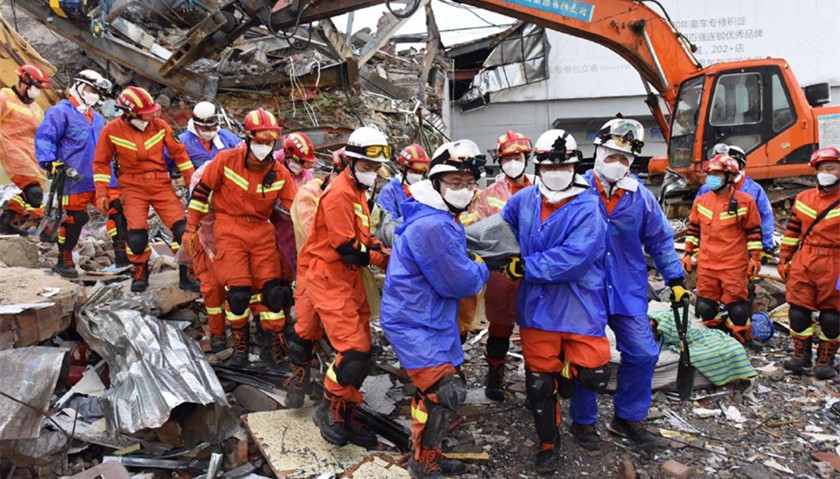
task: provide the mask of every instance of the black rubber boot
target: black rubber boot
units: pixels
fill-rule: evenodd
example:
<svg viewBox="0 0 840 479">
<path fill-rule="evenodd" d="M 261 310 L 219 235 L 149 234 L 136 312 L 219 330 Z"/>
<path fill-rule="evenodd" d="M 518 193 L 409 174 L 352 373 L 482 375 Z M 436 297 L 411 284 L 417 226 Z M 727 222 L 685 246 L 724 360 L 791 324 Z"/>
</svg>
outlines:
<svg viewBox="0 0 840 479">
<path fill-rule="evenodd" d="M 535 459 L 535 464 L 536 470 L 540 473 L 549 473 L 555 471 L 557 467 L 556 455 L 555 450 L 559 440 L 559 435 L 557 429 L 556 407 L 557 407 L 556 397 L 544 398 L 546 399 L 531 400 L 529 408 L 531 409 L 535 422 L 539 443 L 539 449 Z"/>
<path fill-rule="evenodd" d="M 617 416 L 613 416 L 612 420 L 608 429 L 611 432 L 620 436 L 628 439 L 636 445 L 645 450 L 649 451 L 655 449 L 661 445 L 655 436 L 645 429 L 642 421 L 631 421 L 623 419 Z"/>
<path fill-rule="evenodd" d="M 143 292 L 148 288 L 149 284 L 149 276 L 148 263 L 139 264 L 135 263 L 133 268 L 135 268 L 133 278 L 131 285 L 131 292 Z"/>
<path fill-rule="evenodd" d="M 15 221 L 17 215 L 14 211 L 6 209 L 0 215 L 0 234 L 7 235 L 15 235 L 24 236 L 24 237 L 28 235 L 26 231 L 19 229 L 13 225 L 14 219 Z"/>
<path fill-rule="evenodd" d="M 442 472 L 438 461 L 440 453 L 436 449 L 423 447 L 421 444 L 415 447 L 420 447 L 419 458 L 415 458 L 414 452 L 409 460 L 408 469 L 410 477 L 414 479 L 441 479 L 445 477 Z"/>
<path fill-rule="evenodd" d="M 836 371 L 834 365 L 834 359 L 837 351 L 840 344 L 840 340 L 822 340 L 817 351 L 817 358 L 814 369 L 814 376 L 820 380 L 826 380 L 834 378 L 836 375 Z"/>
<path fill-rule="evenodd" d="M 249 363 L 249 334 L 248 327 L 246 322 L 243 328 L 235 329 L 231 328 L 231 334 L 234 340 L 234 353 L 230 359 L 230 364 L 235 367 L 246 367 Z"/>
<path fill-rule="evenodd" d="M 503 401 L 505 397 L 505 359 L 495 359 L 485 355 L 488 366 L 488 371 L 485 380 L 485 396 L 494 401 Z"/>
<path fill-rule="evenodd" d="M 210 345 L 212 353 L 218 353 L 226 349 L 227 345 L 227 340 L 225 336 L 217 336 L 211 333 L 210 338 Z"/>
<path fill-rule="evenodd" d="M 126 249 L 126 244 L 124 240 L 116 240 L 115 238 L 114 242 L 114 257 L 115 255 L 114 263 L 117 268 L 123 268 L 131 265 L 130 261 L 129 261 Z"/>
<path fill-rule="evenodd" d="M 56 265 L 51 269 L 63 277 L 68 278 L 78 278 L 78 272 L 72 258 L 72 250 L 64 249 L 60 248 L 59 255 Z"/>
<path fill-rule="evenodd" d="M 802 374 L 804 370 L 812 367 L 812 337 L 808 337 L 804 339 L 792 336 L 791 339 L 794 347 L 794 351 L 791 359 L 787 360 L 783 364 L 784 369 L 792 372 L 796 374 Z"/>
<path fill-rule="evenodd" d="M 294 361 L 290 361 L 289 365 L 291 376 L 284 382 L 284 386 L 287 390 L 286 403 L 287 408 L 297 409 L 303 406 L 307 391 L 309 382 L 311 361 L 305 363 L 300 365 L 294 363 Z"/>
<path fill-rule="evenodd" d="M 350 442 L 366 449 L 372 449 L 376 447 L 378 443 L 377 435 L 367 426 L 359 421 L 356 415 L 356 411 L 361 406 L 357 403 L 347 402 L 344 410 L 345 428 L 347 434 L 347 438 Z"/>
<path fill-rule="evenodd" d="M 344 446 L 349 442 L 347 430 L 344 420 L 344 411 L 346 408 L 346 402 L 345 400 L 325 391 L 325 396 L 320 403 L 313 416 L 313 420 L 320 430 L 321 435 L 323 439 L 332 444 L 339 446 Z"/>
<path fill-rule="evenodd" d="M 596 451 L 600 450 L 602 446 L 602 442 L 598 433 L 595 425 L 585 425 L 572 422 L 570 428 L 570 432 L 582 448 L 592 451 Z"/>
<path fill-rule="evenodd" d="M 200 293 L 200 281 L 193 277 L 187 265 L 181 264 L 179 267 L 179 288 L 183 290 Z"/>
</svg>

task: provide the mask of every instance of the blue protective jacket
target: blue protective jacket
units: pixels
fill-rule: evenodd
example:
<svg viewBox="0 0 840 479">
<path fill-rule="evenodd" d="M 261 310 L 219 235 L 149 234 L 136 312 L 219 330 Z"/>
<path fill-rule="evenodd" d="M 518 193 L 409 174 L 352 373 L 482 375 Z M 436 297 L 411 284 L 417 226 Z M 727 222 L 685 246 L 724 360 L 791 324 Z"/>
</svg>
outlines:
<svg viewBox="0 0 840 479">
<path fill-rule="evenodd" d="M 460 341 L 457 320 L 459 299 L 477 294 L 489 278 L 489 273 L 485 264 L 472 261 L 466 254 L 466 237 L 463 227 L 454 220 L 451 214 L 428 206 L 412 198 L 402 204 L 405 220 L 396 229 L 397 236 L 393 246 L 383 289 L 380 313 L 380 323 L 402 366 L 411 369 L 435 366 L 447 363 L 457 366 L 463 363 L 463 351 Z"/>
<path fill-rule="evenodd" d="M 378 196 L 376 203 L 385 211 L 389 213 L 394 221 L 403 216 L 402 213 L 401 203 L 407 200 L 408 196 L 403 187 L 401 178 L 394 178 L 383 187 Z"/>
<path fill-rule="evenodd" d="M 242 140 L 237 135 L 230 131 L 225 129 L 219 129 L 218 135 L 225 147 L 220 149 L 214 142 L 211 142 L 211 150 L 208 151 L 197 135 L 188 130 L 184 130 L 178 137 L 180 141 L 184 144 L 191 161 L 196 170 L 202 165 L 213 158 L 220 151 L 232 148 L 239 144 Z M 164 158 L 170 172 L 174 171 L 174 163 L 170 158 L 168 150 L 164 150 Z"/>
<path fill-rule="evenodd" d="M 743 182 L 738 189 L 748 194 L 753 197 L 756 203 L 761 221 L 762 245 L 763 248 L 773 248 L 773 234 L 775 227 L 775 221 L 772 207 L 768 197 L 760 184 L 748 177 L 744 176 Z M 697 194 L 697 197 L 710 191 L 707 185 L 702 185 Z"/>
<path fill-rule="evenodd" d="M 652 192 L 640 184 L 635 192 L 627 189 L 610 215 L 596 185 L 598 180 L 591 169 L 584 176 L 594 197 L 598 200 L 599 210 L 607 224 L 606 249 L 604 260 L 608 311 L 612 315 L 646 316 L 648 308 L 647 288 L 648 278 L 645 252 L 652 258 L 656 267 L 666 281 L 684 278 L 683 269 L 674 248 L 674 233 Z"/>
<path fill-rule="evenodd" d="M 518 241 L 525 264 L 525 275 L 519 286 L 517 296 L 517 323 L 523 327 L 604 337 L 607 319 L 604 278 L 605 222 L 598 211 L 599 200 L 586 191 L 574 197 L 541 223 L 542 196 L 537 185 L 526 188 L 511 197 L 501 212 L 502 217 L 510 226 Z"/>
<path fill-rule="evenodd" d="M 41 168 L 46 169 L 46 164 L 61 159 L 65 164 L 74 168 L 83 176 L 79 182 L 67 179 L 64 188 L 63 194 L 68 195 L 95 191 L 93 176 L 93 160 L 95 148 L 101 131 L 105 124 L 103 116 L 94 111 L 92 124 L 69 100 L 64 99 L 46 111 L 42 122 L 36 131 L 35 140 L 36 157 Z M 116 178 L 112 173 L 109 187 L 117 187 Z"/>
</svg>

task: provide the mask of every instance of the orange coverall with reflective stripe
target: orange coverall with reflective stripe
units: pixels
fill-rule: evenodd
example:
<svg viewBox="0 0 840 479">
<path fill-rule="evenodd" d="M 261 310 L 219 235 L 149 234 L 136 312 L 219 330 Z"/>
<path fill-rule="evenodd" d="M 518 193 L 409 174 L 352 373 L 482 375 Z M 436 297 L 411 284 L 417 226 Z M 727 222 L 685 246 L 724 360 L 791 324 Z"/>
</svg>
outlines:
<svg viewBox="0 0 840 479">
<path fill-rule="evenodd" d="M 23 103 L 11 88 L 2 88 L 0 92 L 0 163 L 12 182 L 22 190 L 30 184 L 46 185 L 46 177 L 44 171 L 38 165 L 35 153 L 35 134 L 44 116 L 44 112 L 36 102 L 29 104 Z M 26 203 L 21 194 L 17 194 L 9 200 L 7 208 L 16 213 L 13 222 L 29 214 L 35 221 L 43 217 L 43 206 L 34 208 Z"/>
<path fill-rule="evenodd" d="M 788 303 L 797 305 L 812 311 L 831 310 L 840 311 L 840 292 L 835 287 L 840 271 L 840 206 L 833 208 L 812 230 L 802 244 L 802 237 L 819 214 L 840 198 L 840 191 L 830 194 L 823 192 L 816 188 L 799 193 L 796 197 L 791 217 L 787 224 L 781 247 L 780 258 L 788 260 L 792 259 L 787 280 L 786 299 Z"/>
</svg>

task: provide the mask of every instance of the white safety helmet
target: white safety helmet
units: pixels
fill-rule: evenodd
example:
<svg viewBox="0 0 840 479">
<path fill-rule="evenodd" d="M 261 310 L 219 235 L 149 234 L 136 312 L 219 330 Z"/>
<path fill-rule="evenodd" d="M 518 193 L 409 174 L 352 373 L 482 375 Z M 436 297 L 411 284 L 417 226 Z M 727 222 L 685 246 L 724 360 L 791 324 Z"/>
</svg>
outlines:
<svg viewBox="0 0 840 479">
<path fill-rule="evenodd" d="M 345 149 L 345 155 L 349 157 L 354 158 L 381 163 L 387 163 L 391 157 L 391 148 L 388 143 L 386 135 L 381 131 L 373 127 L 362 127 L 353 131 L 349 137 Z"/>
<path fill-rule="evenodd" d="M 204 127 L 214 127 L 220 124 L 215 105 L 211 102 L 203 101 L 195 105 L 192 112 L 192 120 L 194 124 Z"/>
<path fill-rule="evenodd" d="M 581 161 L 582 155 L 573 136 L 565 130 L 559 129 L 550 129 L 541 134 L 537 140 L 534 147 L 534 163 L 537 165 L 555 165 L 576 164 Z"/>
<path fill-rule="evenodd" d="M 107 79 L 96 71 L 87 69 L 78 73 L 74 79 L 74 90 L 83 84 L 88 85 L 96 89 L 100 95 L 108 95 L 110 92 L 113 84 Z"/>
<path fill-rule="evenodd" d="M 466 139 L 459 140 L 445 143 L 435 150 L 431 160 L 431 166 L 428 177 L 431 179 L 443 173 L 460 171 L 472 173 L 477 180 L 484 171 L 484 166 L 486 163 L 486 156 L 482 154 L 480 149 L 474 141 Z"/>
<path fill-rule="evenodd" d="M 719 143 L 714 145 L 709 159 L 719 154 L 726 154 L 737 161 L 742 171 L 746 166 L 747 162 L 745 153 L 743 149 L 734 145 L 728 145 L 723 143 Z"/>
<path fill-rule="evenodd" d="M 644 144 L 644 127 L 637 120 L 622 118 L 614 118 L 605 123 L 598 132 L 593 143 L 597 146 L 602 146 L 632 155 L 638 155 L 641 151 Z"/>
</svg>

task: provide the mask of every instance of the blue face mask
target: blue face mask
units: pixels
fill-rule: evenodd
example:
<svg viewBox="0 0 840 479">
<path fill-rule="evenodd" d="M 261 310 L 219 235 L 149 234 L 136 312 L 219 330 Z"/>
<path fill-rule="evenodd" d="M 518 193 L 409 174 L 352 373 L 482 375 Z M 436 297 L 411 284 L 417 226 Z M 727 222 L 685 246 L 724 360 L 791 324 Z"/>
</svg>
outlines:
<svg viewBox="0 0 840 479">
<path fill-rule="evenodd" d="M 717 176 L 711 175 L 706 176 L 705 184 L 713 191 L 718 190 L 724 186 L 723 179 Z"/>
</svg>

